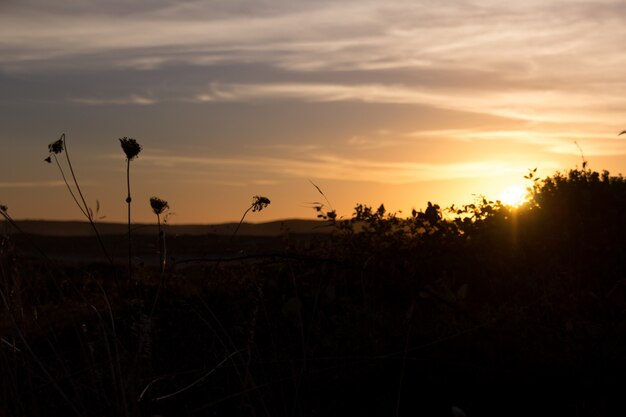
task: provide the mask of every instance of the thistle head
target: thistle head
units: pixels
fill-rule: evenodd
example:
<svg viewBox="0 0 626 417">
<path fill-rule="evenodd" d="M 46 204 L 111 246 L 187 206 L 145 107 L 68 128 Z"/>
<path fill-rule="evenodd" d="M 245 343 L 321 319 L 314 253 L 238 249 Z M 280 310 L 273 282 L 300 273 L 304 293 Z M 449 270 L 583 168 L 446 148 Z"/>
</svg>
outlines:
<svg viewBox="0 0 626 417">
<path fill-rule="evenodd" d="M 253 197 L 252 210 L 254 212 L 259 212 L 270 204 L 271 202 L 267 197 L 259 196 L 255 196 Z"/>
<path fill-rule="evenodd" d="M 154 196 L 150 198 L 150 205 L 153 211 L 156 215 L 159 215 L 169 208 L 167 201 L 166 201 Z"/>
<path fill-rule="evenodd" d="M 48 147 L 50 154 L 57 154 L 61 153 L 64 149 L 64 134 L 61 138 L 56 141 L 49 144 Z"/>
<path fill-rule="evenodd" d="M 128 161 L 132 161 L 139 154 L 142 149 L 141 145 L 139 145 L 135 139 L 126 137 L 124 137 L 119 139 L 123 150 L 128 160 Z"/>
<path fill-rule="evenodd" d="M 45 162 L 50 163 L 52 162 L 52 155 L 55 155 L 60 153 L 63 152 L 64 148 L 64 141 L 65 135 L 63 134 L 59 139 L 53 142 L 48 145 L 49 154 L 47 158 L 44 159 Z"/>
</svg>

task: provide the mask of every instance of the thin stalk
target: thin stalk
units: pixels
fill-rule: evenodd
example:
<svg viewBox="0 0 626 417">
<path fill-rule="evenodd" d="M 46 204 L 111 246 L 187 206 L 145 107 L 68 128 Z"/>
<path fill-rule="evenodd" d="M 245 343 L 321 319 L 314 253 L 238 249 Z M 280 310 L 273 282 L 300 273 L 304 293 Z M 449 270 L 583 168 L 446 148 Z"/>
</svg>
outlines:
<svg viewBox="0 0 626 417">
<path fill-rule="evenodd" d="M 131 232 L 131 204 L 132 200 L 131 196 L 130 179 L 130 160 L 131 159 L 127 158 L 127 168 L 126 172 L 127 180 L 127 190 L 128 192 L 126 200 L 128 207 L 128 259 L 129 281 L 129 285 L 132 281 L 132 255 Z"/>
<path fill-rule="evenodd" d="M 317 190 L 323 197 L 326 202 L 332 211 L 334 211 L 334 209 L 332 205 L 327 197 L 321 189 L 321 188 L 314 183 L 309 179 L 309 181 Z"/>
<path fill-rule="evenodd" d="M 0 287 L 0 297 L 6 309 L 13 328 L 22 342 L 24 346 L 34 361 L 41 371 L 49 381 L 76 416 L 81 416 L 84 414 L 79 412 L 75 405 L 58 383 L 56 378 L 52 375 L 43 362 L 32 349 L 28 341 L 19 327 L 9 304 L 6 296 Z"/>
<path fill-rule="evenodd" d="M 234 238 L 243 222 L 245 218 L 248 213 L 253 207 L 253 205 L 251 205 L 244 213 L 232 236 Z"/>
<path fill-rule="evenodd" d="M 234 356 L 238 354 L 244 350 L 240 349 L 233 352 L 227 356 L 208 372 L 201 377 L 184 387 L 172 393 L 160 396 L 153 399 L 154 402 L 165 400 L 181 394 L 197 385 L 205 380 L 213 373 L 222 366 Z M 165 377 L 161 377 L 151 381 L 142 391 L 137 401 L 140 402 L 152 385 L 157 382 L 161 380 L 165 379 Z"/>
<path fill-rule="evenodd" d="M 76 197 L 72 191 L 55 154 L 54 156 L 55 160 L 61 172 L 63 179 L 66 184 L 71 195 L 81 211 L 87 219 L 95 234 L 103 253 L 112 266 L 114 263 L 107 250 L 98 231 L 88 206 L 81 190 L 70 159 L 65 134 L 64 132 L 61 137 L 63 141 L 63 146 L 69 169 L 79 196 L 82 202 L 82 208 Z"/>
<path fill-rule="evenodd" d="M 270 204 L 270 200 L 266 197 L 257 195 L 253 197 L 253 202 L 249 208 L 245 211 L 243 215 L 232 236 L 234 238 L 249 211 L 251 210 L 254 212 L 259 211 L 259 212 Z"/>
<path fill-rule="evenodd" d="M 128 205 L 128 256 L 129 286 L 132 282 L 132 243 L 131 238 L 132 234 L 131 225 L 131 203 L 132 199 L 131 197 L 130 174 L 130 162 L 138 155 L 141 150 L 141 146 L 132 138 L 125 137 L 119 139 L 122 149 L 126 156 L 127 165 L 126 169 L 127 191 L 128 191 L 126 201 Z"/>
<path fill-rule="evenodd" d="M 79 202 L 73 191 L 70 186 L 66 178 L 64 171 L 61 166 L 56 155 L 57 154 L 53 154 L 54 159 L 59 169 L 62 176 L 64 182 L 70 194 L 74 201 L 85 217 L 89 219 L 89 214 L 83 208 Z"/>
<path fill-rule="evenodd" d="M 159 256 L 159 263 L 161 270 L 161 272 L 165 272 L 166 260 L 166 253 L 165 240 L 164 233 L 161 227 L 160 218 L 160 214 L 157 213 L 158 238 Z"/>
<path fill-rule="evenodd" d="M 167 266 L 167 248 L 166 241 L 165 230 L 162 230 L 161 233 L 162 253 L 163 261 L 162 268 L 162 272 L 165 272 L 165 270 Z"/>
<path fill-rule="evenodd" d="M 577 141 L 574 141 L 575 146 L 576 145 L 580 152 L 582 162 L 582 166 L 583 170 L 585 169 L 588 163 L 588 162 L 585 158 L 582 148 L 580 146 Z"/>
<path fill-rule="evenodd" d="M 41 255 L 44 260 L 50 264 L 52 264 L 52 262 L 48 257 L 44 251 L 33 241 L 30 235 L 23 231 L 12 217 L 4 210 L 0 210 L 0 215 L 4 218 L 6 222 L 12 226 L 22 235 L 27 239 L 28 243 L 32 245 L 35 249 Z"/>
<path fill-rule="evenodd" d="M 123 376 L 118 345 L 118 336 L 116 330 L 112 307 L 109 297 L 102 285 L 94 278 L 94 281 L 103 294 L 106 304 L 110 322 L 111 332 L 113 339 L 114 355 L 115 361 L 110 352 L 110 345 L 106 336 L 106 330 L 104 327 L 104 320 L 99 320 L 102 324 L 105 338 L 106 347 L 112 369 L 112 378 L 116 394 L 121 398 L 121 405 L 125 414 L 128 415 L 128 409 L 126 397 L 126 392 L 123 387 Z M 99 313 L 95 307 L 96 314 L 100 317 Z"/>
<path fill-rule="evenodd" d="M 402 393 L 403 385 L 406 367 L 407 358 L 409 349 L 410 338 L 412 327 L 412 323 L 409 316 L 408 328 L 405 343 L 405 348 L 403 353 L 402 366 L 399 379 L 397 399 L 396 400 L 396 417 L 400 416 L 400 412 Z M 412 315 L 412 306 L 410 315 Z"/>
<path fill-rule="evenodd" d="M 87 213 L 89 213 L 88 206 L 83 195 L 77 180 L 69 155 L 65 134 L 62 135 L 62 136 L 65 154 L 68 165 L 70 169 L 70 171 L 79 195 Z M 87 217 L 91 219 L 91 215 L 87 215 Z"/>
</svg>

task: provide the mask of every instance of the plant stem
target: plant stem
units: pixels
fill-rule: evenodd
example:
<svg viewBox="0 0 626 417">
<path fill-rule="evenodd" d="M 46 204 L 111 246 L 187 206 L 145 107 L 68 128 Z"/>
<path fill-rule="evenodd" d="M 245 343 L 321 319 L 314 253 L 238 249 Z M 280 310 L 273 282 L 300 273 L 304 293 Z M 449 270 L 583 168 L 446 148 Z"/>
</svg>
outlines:
<svg viewBox="0 0 626 417">
<path fill-rule="evenodd" d="M 51 264 L 52 263 L 46 254 L 38 245 L 34 243 L 30 235 L 23 231 L 12 217 L 4 210 L 0 210 L 0 215 L 4 218 L 6 222 L 12 226 L 23 236 L 27 239 L 27 240 L 36 250 L 42 257 L 47 262 Z M 5 226 L 5 231 L 7 229 Z"/>
<path fill-rule="evenodd" d="M 1 287 L 0 290 L 0 296 L 8 314 L 12 327 L 17 334 L 26 349 L 36 364 L 69 407 L 78 417 L 84 415 L 78 409 L 59 384 L 57 380 L 47 368 L 43 360 L 36 354 L 18 325 L 12 309 L 6 296 Z M 5 282 L 5 276 L 1 277 Z"/>
<path fill-rule="evenodd" d="M 70 159 L 65 134 L 64 132 L 61 137 L 66 158 L 75 187 L 82 202 L 82 207 L 81 205 L 73 192 L 67 180 L 63 170 L 55 154 L 53 155 L 61 173 L 63 179 L 72 197 L 81 211 L 87 219 L 95 234 L 103 253 L 111 265 L 115 264 L 108 253 L 99 233 L 96 226 L 88 206 L 81 190 Z"/>
<path fill-rule="evenodd" d="M 132 282 L 132 256 L 131 233 L 131 205 L 132 197 L 131 199 L 130 176 L 130 159 L 127 158 L 127 190 L 128 192 L 126 200 L 128 207 L 128 259 L 129 281 L 129 286 Z"/>
<path fill-rule="evenodd" d="M 86 218 L 89 219 L 89 214 L 84 209 L 79 202 L 73 191 L 70 186 L 67 180 L 64 172 L 61 165 L 60 164 L 56 155 L 57 154 L 53 154 L 53 156 L 62 176 L 64 183 L 65 183 L 70 194 L 73 199 L 78 207 Z"/>
<path fill-rule="evenodd" d="M 165 266 L 166 260 L 165 247 L 164 234 L 161 228 L 160 217 L 159 213 L 157 215 L 158 236 L 159 258 L 159 264 L 161 269 L 161 273 L 165 271 Z"/>
<path fill-rule="evenodd" d="M 243 222 L 245 218 L 248 213 L 253 207 L 252 204 L 244 213 L 241 219 L 232 236 L 234 238 Z"/>
</svg>

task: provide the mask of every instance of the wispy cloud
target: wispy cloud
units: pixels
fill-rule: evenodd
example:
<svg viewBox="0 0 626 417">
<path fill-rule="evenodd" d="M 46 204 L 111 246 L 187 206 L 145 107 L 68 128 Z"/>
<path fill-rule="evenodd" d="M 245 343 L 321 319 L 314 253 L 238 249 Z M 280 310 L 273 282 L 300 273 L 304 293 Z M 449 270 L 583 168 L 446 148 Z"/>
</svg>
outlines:
<svg viewBox="0 0 626 417">
<path fill-rule="evenodd" d="M 569 84 L 581 78 L 596 78 L 599 72 L 587 70 L 613 68 L 624 63 L 626 54 L 611 46 L 624 37 L 623 8 L 618 1 L 573 3 L 563 0 L 543 4 L 526 2 L 521 6 L 495 2 L 482 2 L 478 6 L 459 1 L 444 2 L 395 0 L 384 3 L 367 1 L 317 2 L 313 5 L 287 3 L 282 1 L 265 1 L 262 7 L 248 2 L 243 3 L 187 2 L 180 7 L 157 5 L 151 7 L 148 1 L 133 2 L 150 10 L 139 13 L 122 13 L 135 6 L 118 4 L 119 15 L 114 20 L 104 7 L 94 3 L 81 13 L 65 8 L 14 6 L 0 16 L 0 55 L 5 63 L 70 58 L 68 64 L 76 65 L 91 58 L 88 54 L 101 53 L 111 57 L 110 66 L 134 62 L 139 68 L 154 68 L 173 61 L 212 65 L 219 61 L 244 62 L 268 62 L 287 69 L 304 71 L 377 70 L 395 68 L 478 69 L 494 73 L 503 73 L 511 80 L 523 80 L 534 83 Z M 134 51 L 133 57 L 117 57 L 115 52 Z M 581 70 L 578 64 L 584 63 L 586 70 Z"/>
<path fill-rule="evenodd" d="M 137 132 L 145 137 L 141 168 L 151 173 L 166 172 L 173 183 L 185 178 L 196 184 L 243 186 L 286 183 L 289 178 L 314 178 L 395 184 L 454 179 L 487 178 L 523 175 L 530 164 L 539 163 L 546 169 L 578 156 L 577 141 L 587 156 L 620 156 L 606 160 L 619 169 L 621 154 L 626 156 L 626 139 L 613 137 L 626 127 L 626 84 L 623 73 L 626 66 L 626 3 L 622 0 L 527 0 L 519 2 L 449 0 L 344 0 L 340 1 L 244 0 L 109 0 L 101 2 L 86 0 L 0 0 L 0 97 L 5 135 L 16 149 L 30 156 L 28 138 L 44 137 L 49 130 L 71 129 L 85 137 L 85 146 L 96 150 L 104 139 Z M 14 175 L 32 178 L 33 167 L 16 158 L 0 166 Z M 0 182 L 8 196 L 18 188 L 59 186 L 60 182 Z M 164 152 L 151 152 L 150 141 Z"/>
<path fill-rule="evenodd" d="M 281 151 L 285 151 L 291 153 L 307 153 L 320 150 L 320 145 L 306 143 L 302 144 L 275 143 L 277 144 L 259 145 L 258 147 L 265 149 L 271 149 Z"/>
<path fill-rule="evenodd" d="M 62 181 L 4 181 L 0 183 L 0 188 L 10 188 L 14 189 L 25 188 L 35 188 L 58 187 L 65 186 L 65 183 Z"/>
<path fill-rule="evenodd" d="M 353 136 L 347 140 L 347 145 L 352 148 L 366 150 L 373 150 L 401 145 L 405 143 L 397 139 L 392 139 L 386 138 L 387 134 L 379 133 L 372 136 Z"/>
<path fill-rule="evenodd" d="M 569 91 L 529 90 L 485 91 L 479 95 L 469 94 L 463 91 L 432 89 L 399 84 L 391 85 L 374 84 L 360 85 L 351 85 L 308 83 L 284 83 L 238 84 L 212 83 L 205 93 L 198 94 L 195 99 L 200 102 L 242 102 L 272 100 L 294 100 L 327 102 L 348 101 L 359 101 L 367 103 L 421 104 L 448 109 L 489 114 L 540 122 L 570 122 L 613 121 L 614 114 L 606 113 L 606 107 L 612 107 L 616 109 L 626 108 L 626 97 L 605 94 L 597 95 Z"/>
<path fill-rule="evenodd" d="M 154 99 L 140 96 L 138 95 L 130 95 L 129 97 L 123 98 L 70 98 L 69 101 L 77 103 L 85 104 L 90 105 L 108 105 L 112 104 L 121 105 L 151 105 L 157 103 L 158 101 Z"/>
<path fill-rule="evenodd" d="M 354 159 L 331 155 L 309 155 L 305 158 L 254 157 L 246 158 L 205 157 L 174 155 L 146 155 L 141 156 L 144 163 L 152 164 L 161 168 L 168 168 L 173 170 L 188 169 L 193 166 L 200 167 L 213 167 L 222 173 L 231 171 L 235 175 L 245 171 L 249 177 L 261 177 L 267 173 L 289 178 L 310 178 L 313 174 L 317 178 L 333 180 L 342 180 L 370 182 L 385 184 L 403 184 L 442 180 L 469 178 L 490 177 L 507 174 L 521 174 L 526 172 L 527 166 L 521 164 L 517 165 L 489 159 L 462 163 L 443 163 L 439 164 L 411 162 L 385 162 L 363 159 Z M 546 162 L 545 166 L 558 167 L 555 163 Z"/>
<path fill-rule="evenodd" d="M 626 107 L 626 86 L 621 75 L 626 64 L 626 51 L 616 47 L 626 39 L 626 9 L 620 1 L 552 1 L 547 4 L 531 1 L 518 5 L 489 1 L 474 4 L 461 1 L 442 2 L 397 0 L 386 2 L 361 1 L 297 3 L 281 1 L 245 2 L 135 2 L 131 4 L 99 5 L 81 1 L 75 11 L 59 2 L 32 1 L 6 7 L 0 18 L 0 67 L 9 72 L 44 73 L 51 68 L 89 68 L 89 72 L 126 68 L 142 71 L 161 71 L 159 77 L 139 79 L 135 91 L 111 97 L 87 91 L 74 95 L 73 101 L 86 104 L 151 104 L 157 101 L 192 100 L 203 102 L 248 101 L 271 99 L 318 101 L 358 100 L 369 103 L 415 103 L 535 121 L 587 122 L 606 123 L 620 115 Z M 239 72 L 218 68 L 225 64 L 237 66 L 268 66 L 283 71 L 273 78 L 218 82 Z M 192 80 L 179 77 L 181 67 L 212 67 L 210 75 Z M 350 72 L 352 81 L 327 82 L 341 72 Z M 179 93 L 157 93 L 165 84 Z M 152 97 L 142 91 L 156 91 Z M 208 90 L 192 95 L 189 91 Z M 297 81 L 306 75 L 307 82 Z M 98 89 L 91 83 L 87 89 Z"/>
<path fill-rule="evenodd" d="M 446 130 L 424 131 L 410 133 L 409 137 L 426 138 L 449 139 L 463 141 L 495 141 L 511 143 L 531 144 L 548 152 L 567 155 L 579 155 L 580 151 L 575 142 L 583 146 L 585 156 L 605 156 L 626 155 L 626 141 L 620 138 L 615 134 L 608 134 L 604 132 L 559 130 L 555 131 L 547 131 L 538 129 L 532 130 L 482 130 L 458 129 L 456 130 Z"/>
</svg>

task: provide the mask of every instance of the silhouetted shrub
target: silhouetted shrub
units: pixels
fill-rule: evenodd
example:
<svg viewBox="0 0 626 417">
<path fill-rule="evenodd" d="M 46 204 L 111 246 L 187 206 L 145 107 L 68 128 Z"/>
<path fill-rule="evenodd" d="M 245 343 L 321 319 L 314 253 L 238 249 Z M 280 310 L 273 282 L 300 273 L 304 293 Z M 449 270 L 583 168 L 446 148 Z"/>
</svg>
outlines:
<svg viewBox="0 0 626 417">
<path fill-rule="evenodd" d="M 313 203 L 318 216 L 335 230 L 328 238 L 288 239 L 283 252 L 268 254 L 267 240 L 252 246 L 252 239 L 227 237 L 213 246 L 239 253 L 236 261 L 223 254 L 188 264 L 173 264 L 167 269 L 139 265 L 136 270 L 144 287 L 131 298 L 111 283 L 111 267 L 56 267 L 21 256 L 13 249 L 20 241 L 0 246 L 1 287 L 6 316 L 1 321 L 0 357 L 9 375 L 0 386 L 1 398 L 9 404 L 11 415 L 44 415 L 77 407 L 88 415 L 180 415 L 181 409 L 195 415 L 291 415 L 294 409 L 305 415 L 379 414 L 434 415 L 428 407 L 454 400 L 472 415 L 502 415 L 490 390 L 480 392 L 480 388 L 506 386 L 510 397 L 530 408 L 544 404 L 514 388 L 533 386 L 549 394 L 555 386 L 608 385 L 620 379 L 626 369 L 626 284 L 626 244 L 626 180 L 583 169 L 538 180 L 530 174 L 530 200 L 517 209 L 479 196 L 473 203 L 441 209 L 435 202 L 405 218 L 384 208 L 358 204 L 349 219 L 338 218 L 330 203 Z M 606 404 L 589 393 L 562 401 L 545 397 L 573 416 L 583 406 L 598 412 Z M 263 209 L 270 200 L 256 196 L 247 212 Z M 209 245 L 204 237 L 188 238 L 192 246 Z M 175 237 L 168 247 L 175 253 L 182 237 Z M 167 202 L 155 199 L 157 216 Z"/>
</svg>

